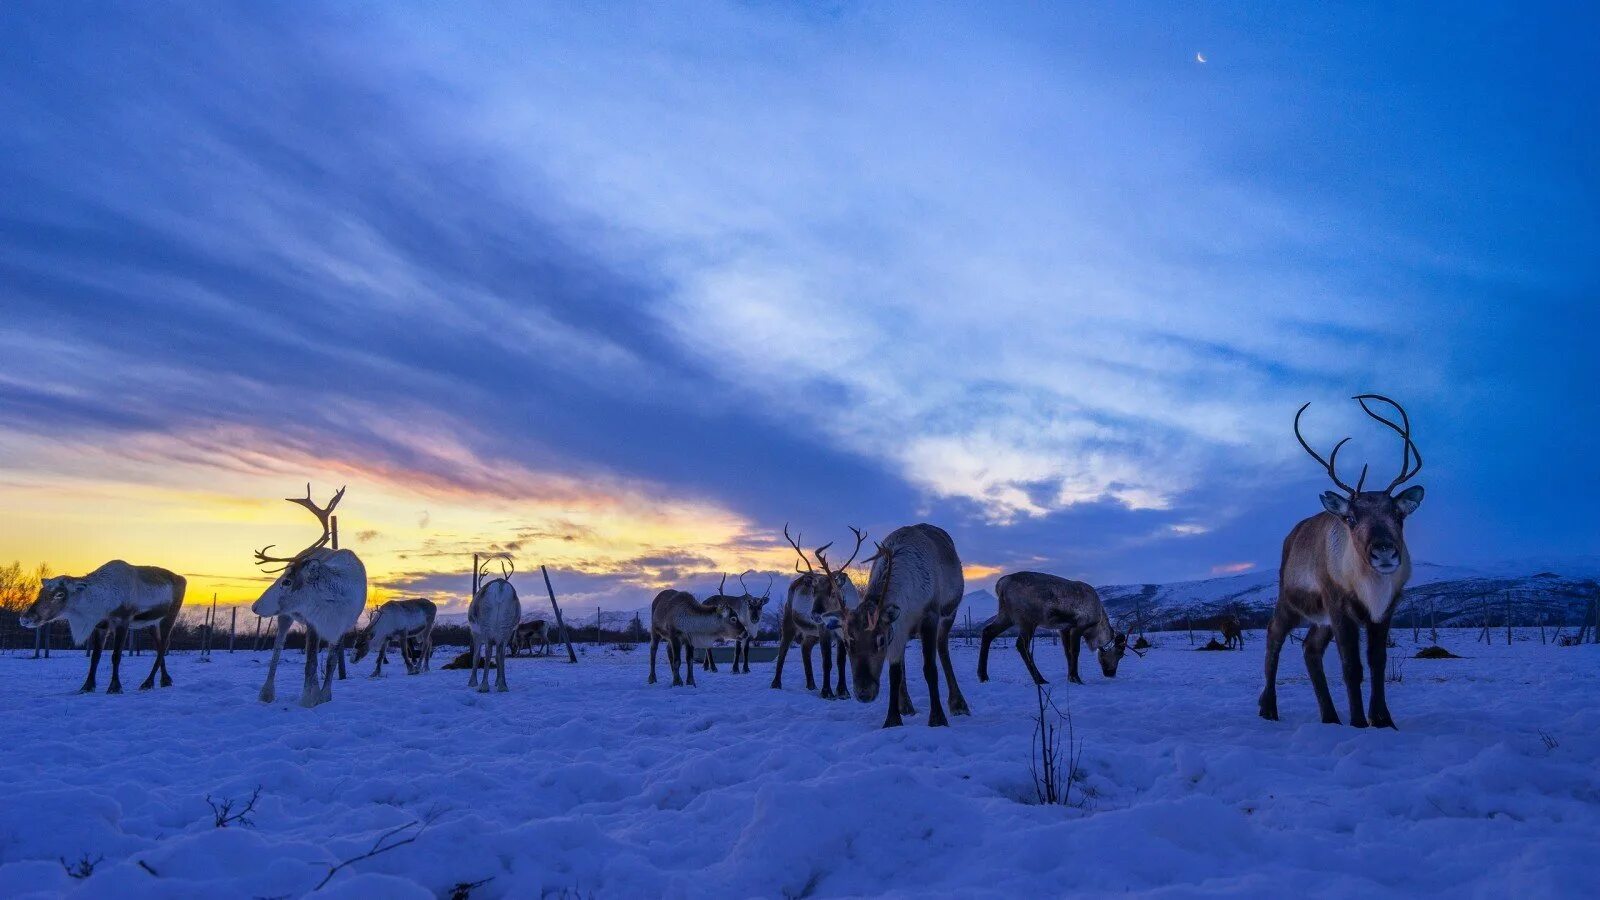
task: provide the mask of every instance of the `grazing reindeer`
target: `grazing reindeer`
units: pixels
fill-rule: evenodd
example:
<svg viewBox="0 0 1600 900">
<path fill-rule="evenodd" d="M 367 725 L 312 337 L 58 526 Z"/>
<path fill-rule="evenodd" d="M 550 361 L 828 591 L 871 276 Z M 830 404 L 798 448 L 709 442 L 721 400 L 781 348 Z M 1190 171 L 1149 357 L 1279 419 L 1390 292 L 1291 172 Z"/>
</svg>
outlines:
<svg viewBox="0 0 1600 900">
<path fill-rule="evenodd" d="M 1242 650 L 1244 642 L 1242 625 L 1238 617 L 1232 614 L 1226 614 L 1218 619 L 1216 625 L 1217 630 L 1221 633 L 1224 639 L 1223 644 L 1228 649 L 1237 649 Z"/>
<path fill-rule="evenodd" d="M 513 655 L 525 649 L 531 654 L 538 655 L 549 655 L 551 644 L 551 640 L 547 623 L 541 618 L 518 624 L 513 638 L 512 649 Z M 536 644 L 540 646 L 542 653 L 535 653 L 534 648 Z"/>
<path fill-rule="evenodd" d="M 436 619 L 437 607 L 433 602 L 424 598 L 388 601 L 380 606 L 370 625 L 359 637 L 353 661 L 358 663 L 376 646 L 377 658 L 372 678 L 381 674 L 386 646 L 391 639 L 396 639 L 408 674 L 418 674 L 428 667 L 432 649 L 432 630 Z"/>
<path fill-rule="evenodd" d="M 495 655 L 494 665 L 497 671 L 495 690 L 502 692 L 508 691 L 505 675 L 505 659 L 507 647 L 513 639 L 521 618 L 521 605 L 516 591 L 510 582 L 512 571 L 508 563 L 502 559 L 502 576 L 482 583 L 469 606 L 468 619 L 472 642 L 472 672 L 468 687 L 477 687 L 480 693 L 489 692 L 488 668 L 492 651 Z M 479 663 L 483 665 L 483 678 L 479 683 Z"/>
<path fill-rule="evenodd" d="M 790 538 L 785 524 L 784 535 L 807 568 L 790 585 L 780 627 L 779 653 L 771 688 L 781 689 L 784 663 L 791 644 L 798 639 L 805 673 L 807 690 L 816 690 L 811 657 L 812 648 L 820 643 L 822 647 L 823 684 L 819 697 L 848 699 L 850 695 L 846 682 L 846 658 L 844 624 L 850 609 L 859 604 L 861 598 L 847 573 L 866 537 L 864 533 L 851 526 L 857 542 L 849 560 L 835 571 L 827 562 L 825 554 L 832 544 L 824 545 L 815 551 L 822 572 L 818 573 L 796 538 Z M 833 687 L 832 668 L 837 655 L 837 688 Z M 794 568 L 800 573 L 798 561 Z"/>
<path fill-rule="evenodd" d="M 724 575 L 717 594 L 707 598 L 704 602 L 711 605 L 726 606 L 733 610 L 744 630 L 743 635 L 734 639 L 733 673 L 749 673 L 748 650 L 759 628 L 762 611 L 769 598 L 773 580 L 770 576 L 767 591 L 762 597 L 756 597 L 750 592 L 743 579 L 752 570 L 747 570 L 739 576 L 742 595 L 728 595 L 723 592 L 726 576 Z M 705 654 L 703 668 L 707 671 L 718 671 L 712 650 L 708 648 Z"/>
<path fill-rule="evenodd" d="M 737 611 L 731 605 L 714 605 L 702 603 L 686 592 L 669 589 L 660 592 L 652 602 L 650 669 L 648 683 L 657 683 L 656 664 L 658 646 L 666 640 L 669 660 L 673 673 L 673 686 L 685 684 L 679 673 L 679 662 L 683 661 L 689 687 L 694 685 L 695 649 L 708 649 L 718 639 L 741 639 L 746 632 Z"/>
<path fill-rule="evenodd" d="M 944 670 L 951 713 L 959 716 L 970 712 L 957 683 L 948 650 L 948 636 L 963 596 L 964 583 L 960 561 L 949 534 L 934 525 L 920 524 L 894 530 L 878 547 L 865 597 L 848 615 L 847 635 L 856 699 L 870 704 L 877 696 L 883 662 L 889 662 L 890 693 L 885 728 L 902 725 L 902 701 L 908 699 L 904 657 L 908 639 L 915 633 L 922 643 L 923 671 L 930 695 L 929 726 L 948 726 L 939 696 L 937 656 Z"/>
<path fill-rule="evenodd" d="M 106 693 L 121 693 L 120 662 L 129 629 L 156 627 L 156 661 L 140 689 L 152 689 L 159 670 L 162 687 L 173 685 L 164 662 L 170 637 L 184 599 L 186 579 L 172 572 L 157 567 L 137 566 L 118 560 L 107 563 L 83 577 L 59 576 L 43 580 L 36 601 L 23 612 L 19 620 L 22 627 L 37 628 L 62 617 L 68 621 L 75 644 L 92 640 L 89 671 L 79 693 L 93 693 L 96 685 L 96 673 L 106 639 L 112 638 L 112 677 Z"/>
<path fill-rule="evenodd" d="M 1015 623 L 1018 627 L 1017 650 L 1037 685 L 1047 683 L 1036 667 L 1032 652 L 1034 631 L 1041 626 L 1059 630 L 1071 682 L 1083 685 L 1078 666 L 1081 644 L 1085 639 L 1096 653 L 1104 676 L 1113 678 L 1127 649 L 1127 636 L 1113 628 L 1096 591 L 1088 584 L 1038 572 L 1018 572 L 997 580 L 998 613 L 983 627 L 977 673 L 980 681 L 988 681 L 987 662 L 991 642 Z"/>
<path fill-rule="evenodd" d="M 1295 525 L 1284 542 L 1277 603 L 1268 631 L 1265 664 L 1265 685 L 1259 700 L 1259 713 L 1264 719 L 1277 720 L 1276 675 L 1281 647 L 1288 634 L 1305 619 L 1313 623 L 1304 641 L 1304 656 L 1324 723 L 1339 724 L 1323 668 L 1322 657 L 1330 640 L 1336 641 L 1354 727 L 1395 727 L 1385 699 L 1385 670 L 1390 620 L 1412 568 L 1403 533 L 1403 523 L 1421 504 L 1425 490 L 1417 484 L 1395 495 L 1392 491 L 1421 472 L 1422 458 L 1411 438 L 1409 417 L 1398 403 L 1376 394 L 1355 396 L 1365 413 L 1401 435 L 1403 446 L 1401 473 L 1382 491 L 1363 491 L 1367 468 L 1353 488 L 1341 481 L 1336 470 L 1337 452 L 1349 438 L 1339 441 L 1326 461 L 1300 435 L 1299 421 L 1309 402 L 1295 416 L 1295 434 L 1302 447 L 1320 464 L 1343 494 L 1328 490 L 1320 496 L 1324 511 Z M 1367 630 L 1367 662 L 1372 678 L 1370 707 L 1362 714 L 1360 629 Z M 1373 411 L 1367 401 L 1386 402 L 1399 412 L 1400 424 Z"/>
<path fill-rule="evenodd" d="M 301 706 L 312 707 L 332 699 L 331 687 L 335 664 L 343 658 L 343 636 L 355 628 L 367 599 L 366 571 L 360 559 L 349 549 L 330 550 L 327 546 L 332 537 L 330 517 L 346 492 L 342 486 L 325 507 L 319 508 L 311 498 L 310 484 L 305 498 L 287 498 L 289 502 L 303 506 L 317 518 L 322 527 L 322 535 L 305 549 L 289 558 L 267 556 L 270 545 L 256 552 L 256 564 L 283 563 L 281 567 L 272 571 L 281 574 L 251 607 L 256 616 L 277 616 L 277 634 L 265 684 L 260 693 L 260 701 L 271 703 L 275 697 L 275 674 L 291 622 L 298 621 L 305 625 L 307 654 Z M 319 640 L 329 643 L 323 686 L 319 690 L 316 683 L 316 668 Z"/>
</svg>

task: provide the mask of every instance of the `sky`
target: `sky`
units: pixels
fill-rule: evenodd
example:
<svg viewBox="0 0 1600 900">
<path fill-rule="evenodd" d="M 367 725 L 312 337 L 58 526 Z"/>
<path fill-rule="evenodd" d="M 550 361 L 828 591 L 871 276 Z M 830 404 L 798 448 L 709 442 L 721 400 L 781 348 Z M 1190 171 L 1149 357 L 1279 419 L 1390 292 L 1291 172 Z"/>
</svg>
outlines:
<svg viewBox="0 0 1600 900">
<path fill-rule="evenodd" d="M 193 596 L 249 601 L 265 586 L 250 551 L 311 541 L 317 525 L 283 498 L 347 487 L 340 540 L 366 560 L 375 598 L 421 594 L 461 605 L 473 552 L 510 553 L 524 573 L 544 563 L 573 607 L 641 608 L 665 585 L 705 591 L 726 571 L 792 572 L 785 523 L 812 545 L 928 520 L 952 533 L 972 588 L 1024 567 L 1108 585 L 1275 569 L 1282 539 L 1329 485 L 1290 428 L 1302 402 L 1308 439 L 1387 480 L 1399 470 L 1400 442 L 1348 399 L 1371 390 L 1404 402 L 1425 461 L 1426 500 L 1406 531 L 1415 558 L 1455 564 L 1596 553 L 1600 200 L 1594 10 L 1543 16 L 1526 4 L 1469 4 L 1401 13 L 1384 5 L 1156 4 L 1096 11 L 1037 4 L 550 4 L 19 4 L 0 6 L 0 555 L 79 573 L 115 557 L 187 574 Z"/>
</svg>

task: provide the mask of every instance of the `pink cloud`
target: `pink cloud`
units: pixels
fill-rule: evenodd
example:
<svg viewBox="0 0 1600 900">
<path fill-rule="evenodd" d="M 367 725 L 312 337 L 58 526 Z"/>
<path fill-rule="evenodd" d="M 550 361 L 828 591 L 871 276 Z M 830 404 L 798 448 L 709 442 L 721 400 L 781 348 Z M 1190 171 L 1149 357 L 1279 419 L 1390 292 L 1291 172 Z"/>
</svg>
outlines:
<svg viewBox="0 0 1600 900">
<path fill-rule="evenodd" d="M 1249 571 L 1255 568 L 1256 564 L 1252 562 L 1235 562 L 1215 565 L 1210 570 L 1213 575 L 1222 575 L 1237 574 Z"/>
</svg>

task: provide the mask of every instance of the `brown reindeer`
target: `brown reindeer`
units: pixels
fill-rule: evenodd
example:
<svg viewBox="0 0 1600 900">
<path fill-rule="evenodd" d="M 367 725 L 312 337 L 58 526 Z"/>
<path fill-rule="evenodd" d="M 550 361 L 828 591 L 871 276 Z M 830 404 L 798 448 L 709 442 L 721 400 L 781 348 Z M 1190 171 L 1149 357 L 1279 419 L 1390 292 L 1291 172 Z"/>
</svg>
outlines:
<svg viewBox="0 0 1600 900">
<path fill-rule="evenodd" d="M 1019 572 L 1004 576 L 995 583 L 999 610 L 983 627 L 977 672 L 980 682 L 988 682 L 988 659 L 991 642 L 1015 623 L 1020 630 L 1015 647 L 1036 684 L 1048 683 L 1034 664 L 1032 641 L 1037 628 L 1044 627 L 1059 631 L 1071 683 L 1083 684 L 1078 667 L 1081 646 L 1085 639 L 1096 653 L 1105 678 L 1115 677 L 1120 662 L 1128 647 L 1126 634 L 1117 631 L 1111 624 L 1097 592 L 1088 584 L 1038 572 Z"/>
<path fill-rule="evenodd" d="M 1268 630 L 1264 688 L 1259 699 L 1259 713 L 1264 719 L 1277 720 L 1276 676 L 1281 646 L 1291 631 L 1305 620 L 1313 623 L 1304 642 L 1304 656 L 1324 723 L 1339 724 L 1321 661 L 1330 639 L 1337 644 L 1353 727 L 1395 727 L 1385 700 L 1385 665 L 1390 621 L 1412 567 L 1403 534 L 1403 523 L 1421 504 L 1425 490 L 1417 484 L 1395 495 L 1391 492 L 1420 472 L 1423 460 L 1411 438 L 1409 417 L 1398 403 L 1378 395 L 1365 394 L 1354 397 L 1365 412 L 1402 436 L 1403 446 L 1401 473 L 1382 491 L 1363 491 L 1367 467 L 1354 488 L 1341 481 L 1336 470 L 1337 452 L 1350 437 L 1339 441 L 1326 461 L 1300 435 L 1299 421 L 1309 402 L 1295 416 L 1295 434 L 1302 447 L 1322 465 L 1341 492 L 1327 491 L 1320 496 L 1324 511 L 1297 523 L 1284 542 L 1277 604 Z M 1360 630 L 1367 630 L 1367 663 L 1372 679 L 1370 705 L 1363 715 L 1361 685 Z M 1368 401 L 1388 403 L 1399 413 L 1399 423 L 1372 410 Z"/>
<path fill-rule="evenodd" d="M 1238 617 L 1232 614 L 1225 614 L 1217 620 L 1216 627 L 1223 637 L 1223 645 L 1228 649 L 1243 649 L 1243 627 Z"/>
</svg>

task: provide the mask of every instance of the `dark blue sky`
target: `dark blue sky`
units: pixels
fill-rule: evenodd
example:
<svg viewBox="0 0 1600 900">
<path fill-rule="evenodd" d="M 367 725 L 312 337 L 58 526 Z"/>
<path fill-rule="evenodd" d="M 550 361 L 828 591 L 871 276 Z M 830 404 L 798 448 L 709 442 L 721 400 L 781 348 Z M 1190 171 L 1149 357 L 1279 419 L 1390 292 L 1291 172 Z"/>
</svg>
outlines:
<svg viewBox="0 0 1600 900">
<path fill-rule="evenodd" d="M 311 465 L 386 498 L 370 525 L 380 570 L 425 580 L 429 508 L 496 499 L 480 531 L 456 527 L 460 543 L 567 527 L 597 551 L 563 560 L 618 591 L 765 558 L 785 520 L 833 538 L 852 522 L 879 532 L 923 518 L 946 525 L 973 566 L 1045 568 L 1100 582 L 1200 577 L 1244 564 L 1273 568 L 1282 534 L 1316 506 L 1325 478 L 1295 445 L 1289 423 L 1300 402 L 1320 444 L 1356 434 L 1345 455 L 1387 473 L 1400 448 L 1346 398 L 1373 389 L 1406 402 L 1425 456 L 1428 499 L 1409 532 L 1418 557 L 1454 563 L 1595 552 L 1597 486 L 1597 110 L 1594 12 L 1473 3 L 1421 14 L 1370 6 L 1160 4 L 1096 13 L 1032 6 L 813 8 L 770 3 L 528 13 L 490 6 L 16 5 L 0 8 L 0 454 L 0 494 L 15 511 L 0 533 L 0 557 L 75 559 L 81 531 L 142 527 L 96 494 L 204 494 L 195 509 L 257 494 L 256 476 L 294 482 Z M 585 524 L 552 512 L 596 493 L 609 513 Z M 647 551 L 668 518 L 681 566 L 667 568 Z M 690 547 L 694 516 L 715 517 L 717 538 Z M 68 485 L 73 515 L 40 512 Z"/>
</svg>

